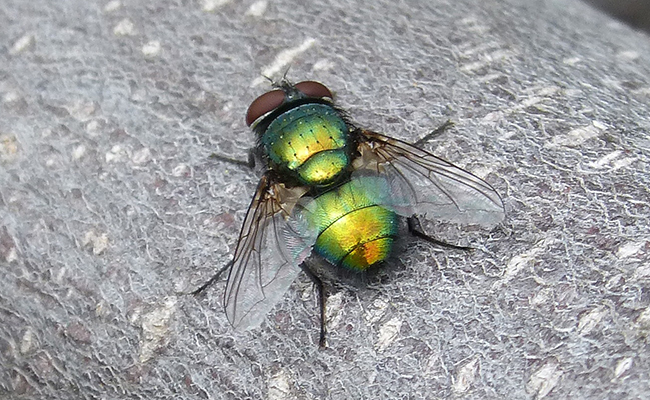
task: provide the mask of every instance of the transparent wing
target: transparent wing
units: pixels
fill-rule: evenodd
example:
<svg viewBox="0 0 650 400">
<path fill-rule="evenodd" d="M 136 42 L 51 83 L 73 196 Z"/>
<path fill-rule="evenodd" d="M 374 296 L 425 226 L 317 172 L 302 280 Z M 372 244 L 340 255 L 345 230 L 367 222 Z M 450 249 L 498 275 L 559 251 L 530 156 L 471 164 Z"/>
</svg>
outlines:
<svg viewBox="0 0 650 400">
<path fill-rule="evenodd" d="M 374 170 L 387 176 L 392 192 L 403 198 L 408 198 L 410 207 L 401 207 L 396 203 L 395 211 L 402 215 L 409 216 L 414 213 L 425 214 L 428 218 L 460 223 L 493 226 L 504 219 L 505 213 L 502 201 L 496 190 L 486 182 L 474 175 L 450 163 L 412 145 L 374 132 L 362 130 L 359 148 L 361 155 L 355 162 L 355 168 L 361 171 Z"/>
<path fill-rule="evenodd" d="M 270 310 L 282 297 L 300 271 L 299 264 L 308 256 L 315 239 L 306 234 L 301 237 L 292 237 L 292 230 L 287 229 L 287 222 L 296 203 L 305 192 L 305 188 L 300 187 L 288 189 L 282 184 L 272 183 L 268 175 L 264 175 L 261 179 L 244 221 L 227 282 L 224 301 L 226 314 L 232 325 L 237 329 L 246 329 L 256 327 Z M 294 248 L 290 250 L 286 243 L 294 243 Z M 301 246 L 305 251 L 294 251 Z"/>
</svg>

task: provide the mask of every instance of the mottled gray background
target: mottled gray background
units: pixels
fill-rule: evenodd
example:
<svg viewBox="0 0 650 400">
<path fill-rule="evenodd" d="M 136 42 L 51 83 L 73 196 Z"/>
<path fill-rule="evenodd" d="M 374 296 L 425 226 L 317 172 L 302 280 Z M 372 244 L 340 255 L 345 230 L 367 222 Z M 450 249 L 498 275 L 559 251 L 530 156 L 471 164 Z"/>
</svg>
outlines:
<svg viewBox="0 0 650 400">
<path fill-rule="evenodd" d="M 642 399 L 650 394 L 650 293 L 649 164 L 650 38 L 575 0 L 333 1 L 50 1 L 3 0 L 0 11 L 0 398 L 15 399 L 418 399 L 455 398 L 480 399 Z M 311 283 L 302 275 L 258 329 L 233 333 L 222 310 L 223 283 L 218 283 L 200 300 L 181 294 L 198 286 L 229 260 L 258 176 L 247 169 L 208 158 L 214 152 L 244 159 L 254 139 L 242 120 L 248 104 L 269 87 L 261 75 L 280 76 L 290 64 L 289 78 L 320 80 L 337 92 L 338 101 L 360 125 L 413 141 L 450 117 L 457 125 L 426 147 L 487 179 L 504 196 L 509 220 L 492 230 L 458 229 L 456 239 L 483 249 L 469 254 L 445 251 L 416 242 L 366 287 L 355 291 L 339 283 L 331 289 L 328 349 L 318 349 L 315 295 Z"/>
<path fill-rule="evenodd" d="M 603 10 L 637 28 L 650 32 L 650 0 L 584 0 L 589 3 Z"/>
</svg>

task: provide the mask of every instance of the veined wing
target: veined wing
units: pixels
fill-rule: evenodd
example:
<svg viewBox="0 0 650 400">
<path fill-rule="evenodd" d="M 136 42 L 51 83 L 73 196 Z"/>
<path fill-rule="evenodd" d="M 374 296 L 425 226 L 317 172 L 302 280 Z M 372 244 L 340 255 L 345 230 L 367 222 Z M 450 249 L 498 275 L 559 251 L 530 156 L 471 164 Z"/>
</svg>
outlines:
<svg viewBox="0 0 650 400">
<path fill-rule="evenodd" d="M 478 177 L 444 160 L 405 142 L 373 132 L 362 130 L 359 147 L 361 155 L 355 162 L 355 168 L 361 170 L 374 170 L 387 176 L 393 193 L 410 198 L 411 207 L 396 207 L 396 212 L 408 216 L 413 213 L 426 214 L 428 218 L 460 223 L 492 226 L 503 220 L 505 216 L 504 206 L 500 197 L 493 187 Z"/>
<path fill-rule="evenodd" d="M 226 287 L 224 304 L 227 317 L 235 329 L 246 329 L 256 327 L 269 311 L 282 297 L 300 271 L 299 265 L 309 253 L 308 251 L 299 252 L 288 250 L 286 243 L 300 241 L 305 249 L 309 249 L 313 243 L 303 243 L 312 239 L 287 237 L 290 233 L 285 226 L 294 206 L 307 189 L 302 187 L 286 188 L 284 184 L 272 182 L 266 173 L 259 182 L 255 195 L 247 212 L 239 238 Z"/>
</svg>

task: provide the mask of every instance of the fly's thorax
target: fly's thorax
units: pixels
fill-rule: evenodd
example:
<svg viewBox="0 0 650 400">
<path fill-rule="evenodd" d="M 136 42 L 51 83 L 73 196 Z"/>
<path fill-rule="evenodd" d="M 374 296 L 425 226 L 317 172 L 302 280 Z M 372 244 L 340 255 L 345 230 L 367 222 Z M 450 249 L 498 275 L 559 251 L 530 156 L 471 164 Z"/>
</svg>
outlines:
<svg viewBox="0 0 650 400">
<path fill-rule="evenodd" d="M 399 230 L 399 220 L 397 214 L 386 205 L 391 203 L 388 183 L 382 175 L 357 177 L 308 201 L 301 209 L 302 216 L 307 222 L 308 228 L 319 233 L 314 246 L 314 251 L 331 263 L 351 270 L 362 271 L 388 258 Z"/>
<path fill-rule="evenodd" d="M 301 182 L 309 186 L 320 185 L 326 185 L 336 180 L 343 172 L 347 170 L 351 162 L 350 148 L 351 148 L 349 128 L 337 110 L 327 103 L 315 103 L 309 102 L 289 109 L 274 118 L 268 125 L 261 137 L 262 148 L 273 166 L 279 170 L 293 174 Z"/>
</svg>

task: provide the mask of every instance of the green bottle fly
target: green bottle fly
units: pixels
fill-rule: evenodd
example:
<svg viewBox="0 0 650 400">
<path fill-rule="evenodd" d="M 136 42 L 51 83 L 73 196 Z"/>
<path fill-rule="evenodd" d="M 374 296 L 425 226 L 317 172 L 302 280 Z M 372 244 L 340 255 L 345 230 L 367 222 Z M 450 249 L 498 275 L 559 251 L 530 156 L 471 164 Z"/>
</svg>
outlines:
<svg viewBox="0 0 650 400">
<path fill-rule="evenodd" d="M 356 127 L 334 103 L 331 91 L 319 82 L 306 81 L 293 85 L 283 80 L 273 90 L 262 95 L 250 104 L 245 121 L 258 135 L 257 154 L 266 167 L 244 221 L 229 273 L 225 294 L 226 315 L 235 328 L 250 328 L 258 325 L 267 313 L 281 298 L 299 272 L 304 270 L 316 284 L 320 292 L 321 316 L 320 345 L 325 345 L 324 295 L 322 282 L 309 267 L 307 260 L 313 252 L 335 266 L 354 271 L 364 271 L 387 260 L 394 246 L 402 219 L 407 219 L 409 232 L 415 236 L 447 247 L 465 249 L 433 239 L 417 228 L 416 214 L 444 221 L 491 226 L 503 220 L 505 213 L 501 198 L 489 184 L 474 175 L 408 143 Z M 213 279 L 195 292 L 200 292 L 219 277 L 218 273 Z"/>
</svg>

